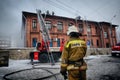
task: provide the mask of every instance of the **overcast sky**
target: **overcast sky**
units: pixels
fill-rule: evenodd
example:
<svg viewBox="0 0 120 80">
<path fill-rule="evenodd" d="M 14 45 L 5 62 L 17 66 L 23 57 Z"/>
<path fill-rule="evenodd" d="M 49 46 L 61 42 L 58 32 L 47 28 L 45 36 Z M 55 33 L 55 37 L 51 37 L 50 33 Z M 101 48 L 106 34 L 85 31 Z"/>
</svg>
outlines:
<svg viewBox="0 0 120 80">
<path fill-rule="evenodd" d="M 74 18 L 77 16 L 81 16 L 84 20 L 85 19 L 96 21 L 101 21 L 112 22 L 113 24 L 120 25 L 120 0 L 0 0 L 0 32 L 0 36 L 8 35 L 8 36 L 12 35 L 13 36 L 17 34 L 18 35 L 20 35 L 21 26 L 22 22 L 22 11 L 32 12 L 36 12 L 36 9 L 39 9 L 43 11 L 41 12 L 46 12 L 48 9 L 50 13 L 53 11 L 55 12 L 55 15 L 67 17 Z"/>
</svg>

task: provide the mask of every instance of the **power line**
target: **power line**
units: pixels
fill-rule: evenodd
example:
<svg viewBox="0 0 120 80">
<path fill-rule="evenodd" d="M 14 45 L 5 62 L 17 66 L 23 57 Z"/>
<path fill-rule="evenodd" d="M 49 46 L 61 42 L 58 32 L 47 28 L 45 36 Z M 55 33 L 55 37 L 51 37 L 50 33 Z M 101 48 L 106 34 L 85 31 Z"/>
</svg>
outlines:
<svg viewBox="0 0 120 80">
<path fill-rule="evenodd" d="M 79 12 L 79 13 L 84 15 L 85 17 L 85 15 L 78 10 L 77 10 L 74 8 L 58 0 L 56 0 L 57 2 L 65 6 L 71 10 L 71 9 L 77 11 L 75 12 Z"/>
<path fill-rule="evenodd" d="M 88 8 L 92 10 L 92 12 L 88 14 L 92 14 L 91 16 L 89 15 L 90 17 L 94 16 L 93 13 L 99 14 L 98 15 L 99 16 L 103 18 L 103 19 L 108 20 L 108 19 L 102 16 L 101 13 L 100 13 L 97 11 L 101 9 L 99 8 L 104 8 L 108 2 L 109 0 L 97 8 L 95 9 L 89 7 L 91 6 L 86 5 Z M 89 3 L 84 0 L 85 5 L 86 4 L 90 4 Z M 99 2 L 99 1 L 100 0 L 96 1 Z"/>
<path fill-rule="evenodd" d="M 69 6 L 64 3 L 60 1 L 56 0 L 58 2 L 54 2 L 50 0 L 42 0 L 45 2 L 49 3 L 50 5 L 65 11 L 69 13 L 69 14 L 76 15 L 76 11 L 78 15 L 78 13 L 84 14 L 79 11 L 70 6 Z M 72 9 L 72 10 L 71 11 L 71 9 Z M 81 16 L 81 15 L 80 14 L 80 16 Z"/>
<path fill-rule="evenodd" d="M 74 14 L 76 14 L 72 11 L 71 11 L 64 7 L 52 1 L 48 0 L 42 0 L 44 1 L 48 3 L 50 3 L 48 4 L 54 7 L 58 8 L 67 12 L 73 15 Z"/>
<path fill-rule="evenodd" d="M 50 0 L 43 0 L 43 1 L 48 3 L 48 4 L 52 6 L 60 9 L 63 10 L 68 13 L 74 15 L 76 15 L 76 11 L 78 15 L 79 12 L 80 13 L 83 14 L 81 12 L 68 5 L 63 2 L 59 0 L 54 1 Z M 89 8 L 93 11 L 92 13 L 89 14 L 94 14 L 93 13 L 93 12 L 95 13 L 99 14 L 96 16 L 99 16 L 106 20 L 109 20 L 107 18 L 103 16 L 99 11 L 98 13 L 98 10 L 105 7 L 106 6 L 107 6 L 109 5 L 105 3 L 111 3 L 107 1 L 110 1 L 108 0 L 103 4 L 100 4 L 102 5 L 95 9 L 91 9 L 88 5 L 85 5 L 89 7 L 87 8 Z M 87 3 L 86 0 L 85 3 Z M 82 17 L 81 14 L 80 17 Z M 56 3 L 56 1 L 57 1 L 57 2 Z M 104 5 L 104 6 L 103 7 L 103 5 Z M 89 15 L 89 16 L 90 16 L 91 15 Z M 83 17 L 83 19 L 84 19 L 84 18 Z"/>
<path fill-rule="evenodd" d="M 97 13 L 95 14 L 99 14 L 97 15 L 108 21 L 109 19 L 104 17 L 100 12 L 97 12 L 101 10 L 99 9 L 104 9 L 105 11 L 105 7 L 114 6 L 113 4 L 112 6 L 112 1 L 107 0 L 107 1 L 102 4 L 97 8 L 95 9 L 91 9 L 87 4 L 88 8 L 89 8 L 93 11 L 89 14 Z M 93 14 L 92 16 L 94 16 Z M 98 0 L 98 2 L 99 2 L 99 1 Z M 114 15 L 113 14 L 113 16 L 114 16 Z"/>
</svg>

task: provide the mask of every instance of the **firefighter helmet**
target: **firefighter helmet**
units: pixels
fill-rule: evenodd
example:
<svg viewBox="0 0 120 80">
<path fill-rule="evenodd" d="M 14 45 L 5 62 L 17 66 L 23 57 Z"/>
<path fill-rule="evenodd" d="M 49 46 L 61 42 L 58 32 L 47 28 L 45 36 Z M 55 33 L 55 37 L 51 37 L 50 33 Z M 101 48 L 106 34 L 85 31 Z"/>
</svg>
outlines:
<svg viewBox="0 0 120 80">
<path fill-rule="evenodd" d="M 71 32 L 74 32 L 79 33 L 78 29 L 73 25 L 69 27 L 67 33 L 67 35 L 70 35 Z"/>
</svg>

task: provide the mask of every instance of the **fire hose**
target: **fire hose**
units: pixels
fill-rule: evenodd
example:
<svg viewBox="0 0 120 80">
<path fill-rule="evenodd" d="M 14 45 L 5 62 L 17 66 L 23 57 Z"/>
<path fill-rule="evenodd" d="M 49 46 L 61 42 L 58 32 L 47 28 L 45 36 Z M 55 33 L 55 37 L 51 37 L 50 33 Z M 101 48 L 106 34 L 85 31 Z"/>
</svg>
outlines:
<svg viewBox="0 0 120 80">
<path fill-rule="evenodd" d="M 47 69 L 43 68 L 32 68 L 28 69 L 25 69 L 13 72 L 7 74 L 3 76 L 3 79 L 8 80 L 14 80 L 10 78 L 7 77 L 13 74 L 19 73 L 19 72 L 31 70 L 36 69 L 41 69 L 46 71 L 51 74 L 52 75 L 50 75 L 43 77 L 35 79 L 30 79 L 33 80 L 41 80 L 53 77 L 56 79 L 54 80 L 58 80 L 56 75 L 60 75 L 60 73 L 54 73 L 51 71 Z"/>
</svg>

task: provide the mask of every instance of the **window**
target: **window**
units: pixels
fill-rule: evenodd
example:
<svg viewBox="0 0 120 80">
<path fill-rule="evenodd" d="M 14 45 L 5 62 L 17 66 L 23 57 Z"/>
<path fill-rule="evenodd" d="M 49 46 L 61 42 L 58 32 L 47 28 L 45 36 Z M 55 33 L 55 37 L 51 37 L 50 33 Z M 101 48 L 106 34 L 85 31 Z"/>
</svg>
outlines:
<svg viewBox="0 0 120 80">
<path fill-rule="evenodd" d="M 91 45 L 94 46 L 94 44 L 92 43 L 94 43 L 92 38 L 91 40 Z"/>
<path fill-rule="evenodd" d="M 50 47 L 53 47 L 53 39 L 51 39 L 50 42 Z"/>
<path fill-rule="evenodd" d="M 78 29 L 79 27 L 79 32 L 83 32 L 83 24 L 79 24 Z"/>
<path fill-rule="evenodd" d="M 48 29 L 49 31 L 52 27 L 51 22 L 49 21 L 44 21 L 46 22 L 46 26 Z"/>
<path fill-rule="evenodd" d="M 99 40 L 97 40 L 97 46 L 99 46 Z"/>
<path fill-rule="evenodd" d="M 98 28 L 99 27 L 95 26 L 96 35 L 98 33 L 98 31 L 97 33 Z"/>
<path fill-rule="evenodd" d="M 88 25 L 87 32 L 91 32 L 91 27 L 92 26 Z"/>
<path fill-rule="evenodd" d="M 58 22 L 57 25 L 58 32 L 59 31 L 63 31 L 63 23 L 62 22 Z"/>
<path fill-rule="evenodd" d="M 58 37 L 57 43 L 57 47 L 60 47 L 60 39 Z"/>
<path fill-rule="evenodd" d="M 33 38 L 32 41 L 32 47 L 35 47 L 37 42 L 37 38 Z"/>
<path fill-rule="evenodd" d="M 104 38 L 108 38 L 108 36 L 107 32 L 104 32 Z"/>
<path fill-rule="evenodd" d="M 106 48 L 109 48 L 110 46 L 110 44 L 108 43 L 106 43 Z"/>
<path fill-rule="evenodd" d="M 34 19 L 32 21 L 32 28 L 35 29 L 37 28 L 37 21 L 38 20 Z"/>
</svg>

